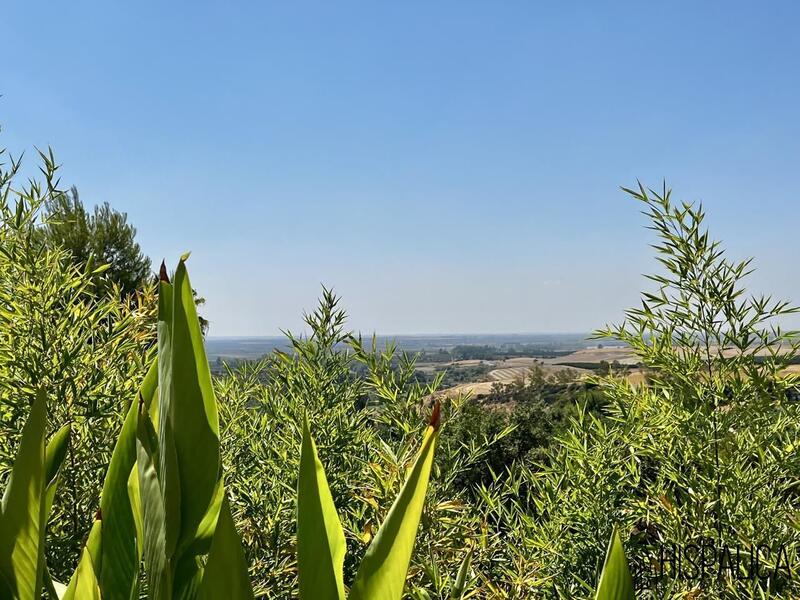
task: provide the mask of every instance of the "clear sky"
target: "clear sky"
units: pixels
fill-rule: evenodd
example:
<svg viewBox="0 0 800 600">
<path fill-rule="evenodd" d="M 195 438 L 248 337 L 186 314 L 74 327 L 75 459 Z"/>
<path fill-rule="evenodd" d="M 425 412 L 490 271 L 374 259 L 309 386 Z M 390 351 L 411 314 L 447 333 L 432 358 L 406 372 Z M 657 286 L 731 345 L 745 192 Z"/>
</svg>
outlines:
<svg viewBox="0 0 800 600">
<path fill-rule="evenodd" d="M 0 72 L 0 144 L 15 152 L 51 145 L 62 163 L 63 184 L 77 186 L 85 203 L 107 202 L 128 213 L 149 256 L 175 264 L 182 251 L 191 250 L 190 275 L 207 302 L 212 335 L 273 335 L 281 328 L 299 329 L 303 309 L 312 309 L 323 283 L 341 294 L 354 328 L 382 333 L 520 332 L 585 331 L 619 317 L 623 308 L 637 303 L 643 273 L 654 269 L 642 216 L 617 188 L 640 180 L 657 187 L 665 177 L 679 197 L 704 201 L 713 233 L 726 242 L 734 257 L 757 256 L 753 289 L 800 300 L 798 257 L 800 126 L 800 5 L 795 2 L 458 2 L 12 2 L 0 8 L 3 56 Z"/>
</svg>

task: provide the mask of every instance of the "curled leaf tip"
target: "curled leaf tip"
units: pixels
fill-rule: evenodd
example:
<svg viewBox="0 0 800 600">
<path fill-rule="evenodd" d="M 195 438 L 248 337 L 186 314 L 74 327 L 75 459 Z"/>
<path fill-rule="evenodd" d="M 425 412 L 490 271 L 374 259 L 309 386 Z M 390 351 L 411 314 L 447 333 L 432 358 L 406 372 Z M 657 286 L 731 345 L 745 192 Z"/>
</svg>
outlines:
<svg viewBox="0 0 800 600">
<path fill-rule="evenodd" d="M 159 276 L 159 280 L 166 283 L 170 283 L 165 263 L 162 259 L 162 262 L 160 268 Z"/>
<path fill-rule="evenodd" d="M 429 425 L 435 429 L 433 430 L 439 430 L 441 423 L 441 402 L 437 399 L 433 408 L 429 421 Z"/>
</svg>

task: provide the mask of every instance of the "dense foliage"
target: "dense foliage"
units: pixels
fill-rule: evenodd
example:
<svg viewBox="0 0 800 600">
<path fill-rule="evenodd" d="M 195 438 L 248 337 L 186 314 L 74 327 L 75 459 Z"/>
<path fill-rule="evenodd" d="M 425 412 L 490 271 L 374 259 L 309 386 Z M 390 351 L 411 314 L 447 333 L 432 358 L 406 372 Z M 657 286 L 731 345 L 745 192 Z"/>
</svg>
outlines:
<svg viewBox="0 0 800 600">
<path fill-rule="evenodd" d="M 480 398 L 470 398 L 464 402 L 459 415 L 448 424 L 445 437 L 466 445 L 471 440 L 493 439 L 481 461 L 458 477 L 458 485 L 473 493 L 479 484 L 488 484 L 496 477 L 521 464 L 535 466 L 548 461 L 550 446 L 565 429 L 581 403 L 593 414 L 600 414 L 605 398 L 595 385 L 582 382 L 574 371 L 564 370 L 549 375 L 539 366 L 534 366 L 526 376 L 508 384 L 496 383 L 489 394 Z"/>
<path fill-rule="evenodd" d="M 108 266 L 103 277 L 96 280 L 97 286 L 104 288 L 111 284 L 118 286 L 121 293 L 127 295 L 138 292 L 151 277 L 151 262 L 135 240 L 136 230 L 128 221 L 127 214 L 114 210 L 107 202 L 96 206 L 91 214 L 85 207 L 76 188 L 72 187 L 69 191 L 54 194 L 45 201 L 46 219 L 41 233 L 49 244 L 69 251 L 76 265 L 81 269 L 89 262 Z"/>
<path fill-rule="evenodd" d="M 316 433 L 320 456 L 325 463 L 329 485 L 343 525 L 348 549 L 344 566 L 346 582 L 352 581 L 356 568 L 402 482 L 415 453 L 424 423 L 421 410 L 434 388 L 416 383 L 413 360 L 391 347 L 380 351 L 349 335 L 344 328 L 345 316 L 335 297 L 326 291 L 317 310 L 305 318 L 311 333 L 307 338 L 290 335 L 294 352 L 278 353 L 256 364 L 249 364 L 216 381 L 223 427 L 222 445 L 234 512 L 241 529 L 257 592 L 271 598 L 286 598 L 297 588 L 293 546 L 295 489 L 294 480 L 299 458 L 296 449 L 303 413 L 307 413 Z M 480 522 L 476 512 L 470 511 L 466 492 L 457 485 L 459 476 L 480 463 L 493 440 L 489 438 L 461 444 L 445 438 L 439 445 L 418 543 L 426 552 L 417 554 L 412 565 L 412 590 L 432 590 L 438 595 L 447 593 L 450 576 L 454 577 Z M 444 423 L 458 416 L 462 405 L 460 399 L 445 406 Z M 366 376 L 357 376 L 351 366 L 355 361 L 365 368 Z"/>
<path fill-rule="evenodd" d="M 164 543 L 133 545 L 110 557 L 130 554 L 126 566 L 137 582 L 138 555 L 144 553 L 143 593 L 158 589 L 171 596 L 178 580 L 190 597 L 218 576 L 204 578 L 204 569 L 218 574 L 219 579 L 245 590 L 251 583 L 258 597 L 294 598 L 302 586 L 298 572 L 298 487 L 302 469 L 301 445 L 322 465 L 344 541 L 332 536 L 342 557 L 342 585 L 350 586 L 428 438 L 427 417 L 445 374 L 420 378 L 413 357 L 349 334 L 339 300 L 326 290 L 317 309 L 306 317 L 307 335 L 288 335 L 291 348 L 210 379 L 193 294 L 182 264 L 175 278 L 181 283 L 178 303 L 163 273 L 159 293 L 146 286 L 131 297 L 92 259 L 76 264 L 73 252 L 52 241 L 43 242 L 42 231 L 53 225 L 41 210 L 61 198 L 51 155 L 41 155 L 45 181 L 17 186 L 19 164 L 12 160 L 0 171 L 0 483 L 6 488 L 13 456 L 22 451 L 23 423 L 46 459 L 45 433 L 59 432 L 50 438 L 61 460 L 61 492 L 56 495 L 47 536 L 49 572 L 65 582 L 80 562 L 79 573 L 95 570 L 103 586 L 109 583 L 92 549 L 108 554 L 121 501 L 128 531 L 134 531 L 138 503 L 151 528 L 136 538 Z M 785 303 L 746 295 L 743 282 L 751 263 L 730 261 L 705 230 L 701 208 L 673 202 L 667 189 L 629 191 L 644 208 L 658 239 L 659 272 L 651 277 L 657 290 L 643 294 L 641 307 L 628 311 L 625 322 L 597 333 L 632 347 L 648 377 L 636 385 L 610 364 L 588 379 L 551 379 L 535 369 L 524 382 L 498 387 L 480 402 L 452 394 L 443 397 L 443 424 L 408 572 L 405 596 L 443 599 L 464 588 L 471 598 L 590 597 L 604 564 L 620 564 L 623 544 L 638 574 L 641 597 L 733 598 L 771 592 L 790 598 L 800 592 L 785 565 L 797 565 L 800 530 L 797 378 L 785 371 L 797 361 L 797 332 L 783 332 L 778 320 L 796 309 Z M 785 550 L 760 553 L 767 580 L 705 576 L 651 580 L 653 562 L 664 547 L 743 547 L 748 553 L 757 544 Z M 174 362 L 141 384 L 155 353 L 156 303 L 161 303 L 159 355 Z M 249 580 L 226 581 L 221 555 L 235 555 L 249 566 Z M 204 411 L 179 417 L 163 408 L 185 393 Z M 172 443 L 178 465 L 193 479 L 174 480 Z M 44 465 L 36 471 L 41 489 L 48 482 Z M 50 412 L 45 420 L 38 398 L 47 397 Z M 128 449 L 115 467 L 115 444 Z M 174 339 L 176 309 L 184 311 Z"/>
<path fill-rule="evenodd" d="M 55 574 L 70 573 L 91 524 L 91 516 L 97 508 L 102 478 L 125 407 L 134 395 L 143 371 L 152 357 L 151 347 L 155 338 L 155 318 L 152 288 L 146 288 L 134 297 L 121 301 L 121 290 L 114 282 L 106 281 L 101 292 L 95 284 L 104 277 L 105 266 L 76 265 L 69 251 L 42 242 L 41 229 L 47 225 L 42 213 L 45 204 L 62 193 L 57 189 L 56 165 L 51 155 L 41 154 L 44 183 L 19 184 L 21 163 L 6 156 L 6 164 L 0 168 L 0 481 L 10 469 L 10 459 L 15 453 L 22 427 L 38 389 L 46 389 L 51 400 L 51 421 L 56 428 L 70 422 L 73 432 L 64 472 L 64 486 L 55 500 L 49 549 Z"/>
<path fill-rule="evenodd" d="M 796 311 L 789 304 L 764 297 L 747 297 L 742 281 L 749 271 L 749 261 L 731 262 L 703 228 L 703 209 L 686 204 L 673 206 L 668 189 L 658 194 L 643 189 L 629 192 L 643 204 L 660 239 L 656 247 L 663 272 L 651 277 L 659 289 L 643 295 L 642 307 L 628 311 L 626 321 L 597 333 L 628 343 L 648 370 L 648 385 L 633 386 L 626 378 L 611 375 L 597 379 L 609 407 L 602 419 L 581 410 L 553 448 L 548 465 L 540 471 L 525 465 L 513 469 L 508 479 L 500 479 L 487 490 L 491 517 L 507 540 L 501 550 L 506 560 L 531 577 L 523 586 L 506 581 L 506 590 L 527 595 L 545 588 L 550 596 L 571 597 L 582 594 L 580 581 L 591 581 L 600 559 L 597 544 L 616 522 L 624 525 L 630 557 L 640 567 L 640 585 L 655 597 L 686 593 L 705 598 L 735 598 L 777 592 L 783 597 L 797 596 L 800 583 L 791 577 L 790 565 L 796 565 L 800 536 L 798 525 L 800 464 L 796 447 L 800 426 L 800 407 L 793 392 L 798 379 L 784 370 L 797 354 L 798 332 L 783 332 L 775 318 Z M 717 558 L 692 575 L 692 568 L 658 581 L 653 571 L 665 550 L 693 547 L 716 548 Z M 749 558 L 720 569 L 724 548 L 741 549 Z M 765 579 L 753 578 L 746 563 L 757 545 Z"/>
</svg>

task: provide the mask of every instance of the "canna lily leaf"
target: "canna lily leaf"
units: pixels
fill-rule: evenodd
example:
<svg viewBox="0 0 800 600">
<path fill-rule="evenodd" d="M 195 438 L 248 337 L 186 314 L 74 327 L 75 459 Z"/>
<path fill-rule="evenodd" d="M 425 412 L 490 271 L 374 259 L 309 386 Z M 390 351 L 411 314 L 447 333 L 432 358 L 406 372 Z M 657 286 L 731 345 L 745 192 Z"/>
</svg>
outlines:
<svg viewBox="0 0 800 600">
<path fill-rule="evenodd" d="M 166 600 L 170 598 L 171 585 L 169 579 L 166 545 L 164 502 L 155 465 L 158 461 L 156 448 L 155 433 L 147 413 L 140 412 L 138 417 L 137 436 L 137 462 L 142 519 L 143 537 L 143 554 L 147 579 L 148 596 L 150 600 Z"/>
<path fill-rule="evenodd" d="M 67 453 L 71 431 L 70 425 L 65 425 L 52 436 L 46 447 L 45 454 L 45 476 L 46 486 L 43 500 L 42 539 L 39 549 L 40 553 L 38 571 L 42 573 L 46 581 L 50 580 L 44 552 L 45 548 L 44 538 L 46 525 L 48 521 L 58 484 L 60 471 Z"/>
<path fill-rule="evenodd" d="M 344 600 L 343 566 L 346 547 L 344 533 L 328 485 L 323 467 L 318 457 L 316 447 L 310 434 L 307 417 L 304 417 L 303 434 L 298 484 L 297 517 L 297 551 L 300 598 L 304 600 Z"/>
<path fill-rule="evenodd" d="M 198 600 L 214 600 L 220 598 L 227 598 L 231 600 L 253 600 L 254 596 L 249 578 L 247 562 L 241 542 L 235 528 L 228 500 L 223 498 L 216 527 L 198 596 Z"/>
<path fill-rule="evenodd" d="M 45 503 L 45 519 L 49 516 L 57 486 L 61 467 L 63 464 L 68 448 L 71 431 L 70 425 L 65 425 L 57 432 L 52 436 L 46 447 L 45 456 L 45 468 L 46 494 Z"/>
<path fill-rule="evenodd" d="M 130 506 L 132 511 L 136 538 L 136 555 L 141 559 L 143 548 L 143 540 L 144 538 L 141 503 L 141 498 L 139 488 L 139 477 L 138 467 L 132 469 L 127 483 L 128 493 L 130 501 Z"/>
<path fill-rule="evenodd" d="M 46 478 L 45 467 L 46 399 L 43 391 L 39 391 L 23 429 L 19 448 L 0 508 L 0 571 L 3 581 L 13 597 L 22 600 L 33 600 L 39 597 L 42 583 L 43 563 L 40 559 L 43 549 L 45 521 L 45 497 Z"/>
<path fill-rule="evenodd" d="M 161 447 L 160 460 L 157 465 L 165 508 L 165 552 L 167 557 L 171 556 L 175 549 L 180 532 L 180 484 L 177 469 L 177 460 L 174 448 L 174 440 L 171 433 L 173 388 L 172 381 L 172 370 L 173 366 L 172 353 L 173 307 L 174 292 L 166 274 L 166 268 L 163 261 L 161 267 L 158 300 L 158 321 L 157 326 L 158 348 L 158 391 L 159 396 L 157 421 Z"/>
<path fill-rule="evenodd" d="M 350 600 L 400 600 L 403 591 L 423 506 L 433 460 L 434 452 L 439 433 L 440 417 L 440 404 L 436 402 L 430 424 L 425 432 L 420 452 L 400 493 L 368 549 L 359 568 L 349 595 Z"/>
<path fill-rule="evenodd" d="M 102 529 L 100 558 L 98 572 L 105 600 L 129 600 L 138 584 L 141 538 L 137 535 L 136 518 L 128 488 L 131 475 L 138 482 L 138 475 L 133 467 L 136 461 L 136 436 L 140 404 L 146 410 L 153 402 L 156 392 L 158 370 L 157 361 L 153 361 L 142 383 L 136 400 L 132 402 L 114 449 L 103 486 L 100 505 L 102 518 L 105 524 Z"/>
<path fill-rule="evenodd" d="M 221 507 L 225 494 L 225 489 L 221 477 L 217 483 L 212 501 L 207 511 L 194 534 L 194 542 L 190 545 L 186 547 L 186 553 L 191 554 L 208 554 L 216 529 Z"/>
<path fill-rule="evenodd" d="M 163 281 L 160 288 L 165 294 L 159 298 L 159 353 L 161 366 L 159 375 L 160 405 L 160 434 L 162 438 L 161 468 L 168 522 L 173 522 L 172 506 L 179 505 L 179 531 L 176 539 L 168 527 L 166 540 L 168 556 L 172 556 L 173 550 L 179 554 L 196 542 L 201 524 L 208 517 L 207 513 L 214 504 L 220 472 L 219 429 L 216 402 L 212 387 L 210 371 L 185 261 L 181 260 L 176 271 L 173 286 Z"/>
<path fill-rule="evenodd" d="M 44 576 L 45 596 L 51 599 L 63 600 L 67 590 L 67 586 L 57 581 L 53 580 L 46 565 L 45 566 Z"/>
<path fill-rule="evenodd" d="M 623 546 L 616 529 L 614 528 L 608 548 L 596 593 L 595 600 L 631 600 L 635 598 L 632 578 Z"/>
<path fill-rule="evenodd" d="M 61 600 L 71 600 L 75 599 L 86 600 L 101 600 L 100 590 L 93 566 L 88 552 L 84 550 L 76 570 L 73 576 L 74 585 L 70 585 Z"/>
<path fill-rule="evenodd" d="M 102 524 L 101 520 L 95 520 L 77 567 L 61 600 L 101 600 L 100 588 L 96 574 L 96 560 L 100 557 L 102 540 L 101 536 Z"/>
<path fill-rule="evenodd" d="M 174 564 L 172 572 L 173 587 L 171 600 L 196 600 L 198 596 L 203 577 L 204 568 L 199 556 L 191 554 L 185 554 Z"/>
</svg>

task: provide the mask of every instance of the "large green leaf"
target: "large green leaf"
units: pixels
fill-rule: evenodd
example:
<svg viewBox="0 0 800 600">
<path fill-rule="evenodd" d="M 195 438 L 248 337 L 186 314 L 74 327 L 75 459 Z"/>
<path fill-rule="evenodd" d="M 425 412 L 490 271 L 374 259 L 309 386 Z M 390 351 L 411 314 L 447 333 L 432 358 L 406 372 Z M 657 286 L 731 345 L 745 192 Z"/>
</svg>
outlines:
<svg viewBox="0 0 800 600">
<path fill-rule="evenodd" d="M 349 596 L 350 600 L 400 600 L 405 583 L 408 568 L 422 511 L 439 430 L 439 407 L 437 403 L 431 425 L 426 430 L 418 457 L 400 493 L 368 549 L 358 571 Z"/>
<path fill-rule="evenodd" d="M 141 499 L 139 488 L 139 475 L 138 468 L 132 468 L 128 481 L 128 493 L 133 516 L 137 544 L 136 551 L 136 555 L 141 559 L 143 548 L 143 538 L 144 540 Z"/>
<path fill-rule="evenodd" d="M 49 575 L 47 568 L 45 556 L 44 529 L 47 524 L 58 485 L 60 471 L 68 450 L 71 429 L 69 425 L 65 425 L 52 436 L 46 447 L 45 456 L 45 465 L 44 469 L 46 486 L 43 500 L 42 533 L 42 542 L 39 547 L 39 561 L 38 572 L 46 575 L 45 579 L 49 581 Z"/>
<path fill-rule="evenodd" d="M 46 519 L 49 515 L 50 511 L 58 483 L 61 466 L 62 466 L 68 450 L 71 429 L 70 425 L 65 425 L 52 436 L 47 444 L 45 454 L 45 478 L 46 486 L 45 513 Z"/>
<path fill-rule="evenodd" d="M 159 393 L 158 418 L 157 422 L 160 439 L 161 454 L 157 468 L 160 478 L 166 520 L 165 527 L 165 553 L 168 558 L 174 553 L 180 533 L 180 483 L 177 468 L 177 460 L 172 433 L 173 413 L 172 407 L 173 387 L 172 339 L 174 290 L 167 277 L 165 266 L 162 262 L 159 288 L 157 333 L 158 337 L 158 387 Z"/>
<path fill-rule="evenodd" d="M 168 446 L 173 442 L 179 486 L 180 530 L 177 545 L 177 553 L 196 542 L 199 529 L 214 501 L 220 472 L 219 431 L 216 401 L 213 391 L 209 366 L 205 351 L 193 294 L 183 258 L 176 271 L 172 291 L 171 315 L 164 313 L 164 323 L 172 322 L 171 327 L 160 325 L 159 338 L 163 331 L 170 336 L 163 343 L 159 339 L 159 357 L 163 366 L 160 373 L 159 388 L 168 399 L 162 398 L 162 429 L 158 432 L 165 443 L 162 449 L 162 474 L 172 476 L 165 468 L 171 460 Z M 165 506 L 169 512 L 170 479 L 166 479 L 167 500 Z M 171 536 L 167 536 L 167 549 L 171 550 Z"/>
<path fill-rule="evenodd" d="M 614 529 L 609 544 L 603 568 L 598 585 L 595 600 L 634 600 L 635 596 L 632 578 L 623 546 L 615 527 Z"/>
<path fill-rule="evenodd" d="M 76 570 L 73 574 L 65 593 L 61 600 L 101 600 L 100 588 L 97 577 L 97 568 L 96 562 L 99 558 L 101 553 L 101 533 L 103 528 L 102 521 L 96 520 L 93 525 Z"/>
<path fill-rule="evenodd" d="M 247 563 L 241 541 L 234 524 L 228 500 L 224 497 L 219 514 L 216 529 L 214 533 L 198 597 L 201 600 L 215 600 L 221 598 L 226 598 L 230 600 L 252 600 L 254 597 L 249 578 Z M 321 600 L 325 596 L 315 596 Z"/>
<path fill-rule="evenodd" d="M 22 600 L 34 600 L 39 598 L 44 564 L 40 559 L 42 546 L 44 542 L 46 473 L 45 469 L 46 397 L 41 390 L 37 395 L 22 433 L 19 450 L 16 456 L 9 481 L 3 497 L 0 518 L 0 569 L 5 583 L 15 598 Z"/>
<path fill-rule="evenodd" d="M 346 547 L 343 531 L 328 485 L 323 467 L 318 457 L 316 447 L 310 434 L 307 419 L 303 420 L 303 435 L 298 484 L 297 515 L 297 550 L 300 597 L 304 600 L 341 600 L 345 598 L 343 578 L 343 565 Z"/>
<path fill-rule="evenodd" d="M 198 596 L 203 577 L 204 570 L 201 557 L 190 553 L 184 555 L 176 561 L 173 567 L 173 581 L 172 600 L 196 600 Z"/>
<path fill-rule="evenodd" d="M 137 541 L 136 516 L 133 512 L 128 487 L 136 459 L 136 435 L 140 408 L 149 408 L 156 394 L 158 372 L 157 361 L 153 361 L 143 382 L 136 399 L 132 402 L 114 449 L 104 483 L 100 502 L 102 519 L 105 524 L 102 530 L 101 560 L 98 568 L 103 595 L 106 600 L 129 600 L 137 584 L 141 554 L 139 548 L 141 541 Z"/>
<path fill-rule="evenodd" d="M 197 528 L 194 541 L 186 545 L 184 550 L 186 554 L 191 554 L 195 555 L 206 554 L 210 551 L 212 540 L 216 529 L 222 503 L 225 493 L 225 489 L 221 477 L 217 483 L 212 501 L 206 513 Z"/>
<path fill-rule="evenodd" d="M 148 597 L 152 600 L 169 600 L 171 588 L 166 552 L 164 504 L 156 467 L 158 461 L 156 448 L 155 431 L 146 412 L 140 412 L 138 417 L 137 436 L 137 466 L 139 478 L 139 487 L 142 516 L 143 542 L 143 554 L 147 579 Z"/>
</svg>

